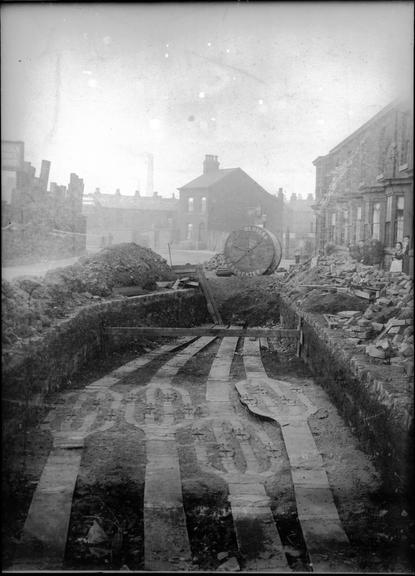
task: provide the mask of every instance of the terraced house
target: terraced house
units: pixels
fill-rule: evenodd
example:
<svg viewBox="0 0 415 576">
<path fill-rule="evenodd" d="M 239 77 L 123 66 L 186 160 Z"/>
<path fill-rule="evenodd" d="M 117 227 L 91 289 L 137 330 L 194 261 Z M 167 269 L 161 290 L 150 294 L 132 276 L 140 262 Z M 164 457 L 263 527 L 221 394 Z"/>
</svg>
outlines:
<svg viewBox="0 0 415 576">
<path fill-rule="evenodd" d="M 317 247 L 321 249 L 329 242 L 342 245 L 352 244 L 372 238 L 380 240 L 386 249 L 391 248 L 405 236 L 410 236 L 410 274 L 413 275 L 413 109 L 411 101 L 397 100 L 387 106 L 357 130 L 331 150 L 327 155 L 318 157 L 313 163 L 316 168 L 316 204 L 315 202 Z"/>
</svg>

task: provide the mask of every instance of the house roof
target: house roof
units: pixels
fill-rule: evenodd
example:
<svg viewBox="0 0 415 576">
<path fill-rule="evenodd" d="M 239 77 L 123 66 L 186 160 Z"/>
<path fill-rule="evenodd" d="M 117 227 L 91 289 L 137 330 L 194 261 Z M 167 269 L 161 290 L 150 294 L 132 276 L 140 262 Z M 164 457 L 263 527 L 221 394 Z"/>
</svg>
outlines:
<svg viewBox="0 0 415 576">
<path fill-rule="evenodd" d="M 210 172 L 201 175 L 183 186 L 179 187 L 178 190 L 192 189 L 199 188 L 207 188 L 218 182 L 230 174 L 241 170 L 240 168 L 232 168 L 228 169 L 220 169 Z"/>
<path fill-rule="evenodd" d="M 104 194 L 102 193 L 98 195 L 93 194 L 83 195 L 83 205 L 101 206 L 103 208 L 131 209 L 142 210 L 155 210 L 159 211 L 174 210 L 178 202 L 178 199 L 172 198 L 166 198 L 158 196 L 147 197 L 127 196 L 112 194 Z"/>
</svg>

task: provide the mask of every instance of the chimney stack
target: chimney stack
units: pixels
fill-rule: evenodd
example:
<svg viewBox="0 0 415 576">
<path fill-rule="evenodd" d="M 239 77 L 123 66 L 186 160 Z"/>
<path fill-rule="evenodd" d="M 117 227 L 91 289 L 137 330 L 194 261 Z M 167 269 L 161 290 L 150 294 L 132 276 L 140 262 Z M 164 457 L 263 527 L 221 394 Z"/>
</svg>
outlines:
<svg viewBox="0 0 415 576">
<path fill-rule="evenodd" d="M 210 155 L 206 154 L 205 159 L 203 163 L 203 173 L 205 174 L 213 172 L 219 170 L 219 164 L 218 157 L 214 155 Z"/>
</svg>

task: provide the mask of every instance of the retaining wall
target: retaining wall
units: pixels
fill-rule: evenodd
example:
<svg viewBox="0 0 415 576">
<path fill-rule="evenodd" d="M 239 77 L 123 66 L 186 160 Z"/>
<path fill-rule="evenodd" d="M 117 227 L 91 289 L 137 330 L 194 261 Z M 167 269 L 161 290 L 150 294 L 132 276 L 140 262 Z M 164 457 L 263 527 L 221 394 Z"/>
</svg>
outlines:
<svg viewBox="0 0 415 576">
<path fill-rule="evenodd" d="M 281 297 L 280 309 L 282 322 L 285 328 L 297 328 L 299 318 L 302 318 L 303 343 L 301 349 L 301 356 L 317 377 L 340 413 L 356 433 L 364 450 L 373 457 L 384 478 L 386 489 L 407 491 L 414 478 L 413 445 L 413 398 L 408 377 L 403 374 L 398 367 L 382 365 L 371 365 L 368 356 L 362 351 L 357 351 L 355 346 L 347 343 L 344 333 L 339 330 L 329 329 L 320 315 L 303 312 L 285 298 Z"/>
<path fill-rule="evenodd" d="M 127 339 L 103 337 L 104 323 L 109 326 L 157 325 L 162 326 L 194 326 L 206 322 L 209 318 L 204 297 L 201 293 L 190 290 L 178 290 L 162 292 L 122 299 L 100 302 L 78 310 L 69 318 L 63 320 L 42 336 L 32 338 L 9 359 L 3 363 L 3 377 L 2 398 L 3 414 L 7 420 L 18 418 L 24 408 L 40 406 L 47 392 L 66 388 L 73 374 L 80 371 L 89 360 L 96 358 L 98 363 L 100 355 L 130 345 L 134 341 L 140 341 L 140 337 Z"/>
</svg>

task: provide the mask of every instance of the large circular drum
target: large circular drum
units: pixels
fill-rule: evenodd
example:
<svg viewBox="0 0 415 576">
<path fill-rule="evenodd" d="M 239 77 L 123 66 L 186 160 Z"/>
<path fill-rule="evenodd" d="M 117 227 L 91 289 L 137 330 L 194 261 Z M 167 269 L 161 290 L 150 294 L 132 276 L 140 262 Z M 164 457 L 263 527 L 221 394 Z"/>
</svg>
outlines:
<svg viewBox="0 0 415 576">
<path fill-rule="evenodd" d="M 264 228 L 257 226 L 247 226 L 243 228 L 230 233 L 225 243 L 224 254 L 228 266 L 237 276 L 249 276 L 268 275 L 273 273 L 277 268 L 281 260 L 282 254 L 282 249 L 279 241 L 273 234 Z"/>
</svg>

